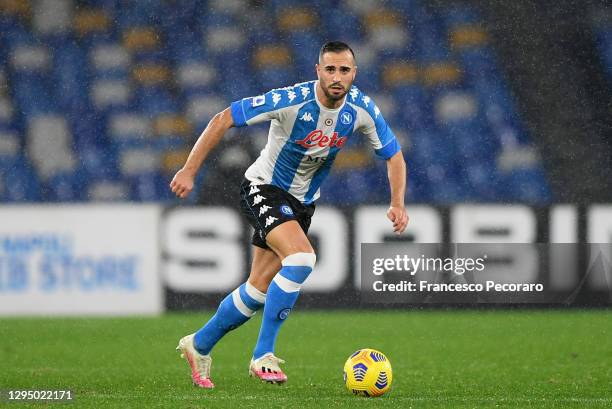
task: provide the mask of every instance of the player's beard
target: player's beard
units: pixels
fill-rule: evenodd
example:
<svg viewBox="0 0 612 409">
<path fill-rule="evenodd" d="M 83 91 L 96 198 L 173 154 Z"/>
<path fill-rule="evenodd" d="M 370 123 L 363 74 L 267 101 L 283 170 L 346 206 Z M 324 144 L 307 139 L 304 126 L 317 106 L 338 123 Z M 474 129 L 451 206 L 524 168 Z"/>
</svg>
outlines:
<svg viewBox="0 0 612 409">
<path fill-rule="evenodd" d="M 350 85 L 346 88 L 340 84 L 331 84 L 330 86 L 326 86 L 322 88 L 324 93 L 329 100 L 336 101 L 341 100 L 346 95 L 348 91 L 347 91 L 350 87 Z M 340 85 L 343 89 L 341 93 L 336 95 L 336 94 L 331 93 L 331 87 L 335 85 Z"/>
</svg>

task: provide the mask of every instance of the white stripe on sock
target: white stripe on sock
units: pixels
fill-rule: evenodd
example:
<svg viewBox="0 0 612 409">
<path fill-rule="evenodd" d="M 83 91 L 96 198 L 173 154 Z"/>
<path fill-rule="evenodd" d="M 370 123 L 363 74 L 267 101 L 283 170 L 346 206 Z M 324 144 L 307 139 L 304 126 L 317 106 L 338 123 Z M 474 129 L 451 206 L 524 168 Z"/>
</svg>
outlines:
<svg viewBox="0 0 612 409">
<path fill-rule="evenodd" d="M 290 293 L 300 291 L 301 286 L 302 285 L 298 283 L 290 280 L 283 276 L 279 273 L 277 273 L 273 280 L 284 292 Z"/>
<path fill-rule="evenodd" d="M 245 290 L 248 295 L 253 299 L 258 302 L 264 304 L 266 298 L 266 294 L 260 291 L 247 281 L 246 283 Z"/>
<path fill-rule="evenodd" d="M 237 289 L 232 292 L 232 299 L 236 307 L 241 313 L 247 317 L 252 317 L 255 313 L 256 312 L 252 310 L 247 307 L 244 303 L 240 297 L 239 290 L 240 289 Z"/>
</svg>

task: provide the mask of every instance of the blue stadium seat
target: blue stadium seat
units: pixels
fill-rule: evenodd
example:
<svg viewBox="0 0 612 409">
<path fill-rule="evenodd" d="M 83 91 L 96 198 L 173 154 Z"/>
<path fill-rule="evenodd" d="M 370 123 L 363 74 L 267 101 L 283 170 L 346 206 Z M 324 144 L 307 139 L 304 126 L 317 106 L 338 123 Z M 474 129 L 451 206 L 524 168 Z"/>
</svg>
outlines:
<svg viewBox="0 0 612 409">
<path fill-rule="evenodd" d="M 357 16 L 339 8 L 332 9 L 322 14 L 323 24 L 324 34 L 325 38 L 331 38 L 331 34 L 333 33 L 333 38 L 350 43 L 358 42 L 363 38 L 364 34 L 361 29 L 361 22 Z M 343 27 L 340 31 L 336 30 L 337 27 Z"/>
<path fill-rule="evenodd" d="M 130 196 L 132 200 L 140 202 L 155 202 L 168 200 L 172 197 L 170 189 L 168 188 L 169 180 L 158 172 L 154 172 L 146 174 L 141 174 L 129 179 L 130 181 Z"/>
<path fill-rule="evenodd" d="M 401 119 L 407 128 L 412 131 L 426 128 L 433 120 L 429 103 L 424 89 L 419 85 L 404 85 L 396 88 L 392 90 L 394 98 L 397 102 L 400 110 L 399 115 Z"/>
<path fill-rule="evenodd" d="M 4 182 L 4 199 L 9 202 L 33 202 L 41 200 L 38 178 L 30 166 L 25 163 L 27 162 L 22 162 L 7 170 L 0 170 L 0 178 L 2 178 Z"/>
<path fill-rule="evenodd" d="M 46 81 L 41 81 L 34 79 L 30 79 L 19 75 L 15 75 L 13 85 L 15 101 L 27 118 L 29 117 L 54 111 L 53 104 L 52 92 Z"/>
<path fill-rule="evenodd" d="M 461 25 L 476 24 L 480 23 L 482 20 L 482 18 L 478 12 L 474 8 L 460 4 L 452 4 L 444 10 L 443 14 L 443 18 L 445 22 L 448 27 L 452 27 Z"/>
<path fill-rule="evenodd" d="M 261 20 L 246 18 L 233 2 L 199 0 L 188 2 L 153 0 L 130 2 L 115 0 L 80 0 L 72 28 L 35 32 L 40 23 L 0 13 L 0 73 L 0 89 L 8 83 L 9 91 L 0 97 L 0 136 L 5 129 L 25 135 L 29 122 L 37 115 L 61 111 L 73 135 L 68 151 L 74 146 L 79 165 L 75 173 L 62 171 L 44 182 L 41 196 L 40 181 L 21 153 L 15 154 L 15 143 L 25 152 L 30 143 L 0 140 L 0 173 L 4 179 L 8 168 L 15 170 L 19 186 L 0 183 L 0 199 L 13 201 L 46 200 L 58 201 L 105 200 L 168 201 L 167 175 L 160 175 L 158 166 L 124 175 L 125 159 L 130 150 L 148 148 L 156 153 L 185 148 L 185 135 L 164 135 L 154 121 L 162 112 L 187 117 L 194 129 L 202 129 L 214 114 L 235 100 L 314 78 L 319 46 L 327 38 L 345 40 L 356 47 L 359 70 L 356 85 L 375 99 L 387 121 L 398 135 L 407 134 L 413 146 L 407 143 L 411 200 L 447 203 L 462 201 L 521 201 L 540 204 L 553 199 L 540 164 L 503 173 L 495 167 L 500 147 L 530 145 L 530 138 L 482 24 L 482 18 L 477 9 L 456 3 L 431 8 L 419 0 L 389 0 L 368 10 L 368 1 L 274 0 L 261 4 Z M 351 204 L 387 201 L 384 161 L 349 172 L 333 173 L 323 188 L 333 203 Z M 601 59 L 612 80 L 612 29 L 602 24 L 596 28 Z M 154 41 L 150 32 L 142 32 L 141 48 L 128 35 L 134 27 L 155 31 Z M 304 21 L 288 18 L 303 9 L 314 10 L 314 19 L 303 13 Z M 7 103 L 8 97 L 14 115 L 5 115 Z M 251 25 L 246 32 L 240 28 L 245 20 Z M 40 172 L 40 158 L 32 161 Z M 54 27 L 54 20 L 41 24 Z M 452 93 L 467 96 L 454 99 Z"/>
<path fill-rule="evenodd" d="M 86 192 L 87 186 L 83 183 L 84 181 L 82 176 L 75 172 L 76 173 L 61 173 L 54 176 L 46 182 L 46 188 L 48 192 L 45 198 L 48 200 L 56 202 L 69 202 L 80 201 L 84 192 Z"/>
<path fill-rule="evenodd" d="M 140 0 L 136 2 L 120 2 L 120 9 L 116 14 L 115 19 L 118 26 L 122 29 L 130 27 L 142 27 L 157 24 L 162 17 L 161 11 L 163 10 L 162 3 L 160 0 Z"/>
<path fill-rule="evenodd" d="M 178 104 L 175 98 L 168 89 L 161 87 L 140 87 L 136 93 L 137 107 L 142 113 L 151 117 L 156 116 L 162 113 L 173 113 L 178 111 Z"/>
<path fill-rule="evenodd" d="M 484 160 L 482 161 L 474 161 L 466 164 L 464 168 L 464 175 L 465 181 L 469 184 L 474 195 L 473 199 L 478 201 L 493 202 L 501 201 L 504 199 L 500 195 L 500 188 L 501 180 L 496 168 L 495 163 L 489 160 Z"/>
<path fill-rule="evenodd" d="M 544 172 L 541 168 L 528 168 L 526 169 L 516 169 L 507 174 L 502 176 L 502 181 L 507 187 L 508 200 L 513 201 L 527 203 L 535 205 L 540 205 L 548 203 L 552 200 L 552 195 L 548 186 Z"/>
<path fill-rule="evenodd" d="M 88 109 L 88 81 L 87 72 L 82 68 L 87 66 L 86 52 L 78 46 L 69 43 L 54 51 L 54 67 L 53 71 L 54 89 L 54 99 L 63 110 L 70 110 L 75 109 L 79 111 L 84 111 Z"/>
</svg>

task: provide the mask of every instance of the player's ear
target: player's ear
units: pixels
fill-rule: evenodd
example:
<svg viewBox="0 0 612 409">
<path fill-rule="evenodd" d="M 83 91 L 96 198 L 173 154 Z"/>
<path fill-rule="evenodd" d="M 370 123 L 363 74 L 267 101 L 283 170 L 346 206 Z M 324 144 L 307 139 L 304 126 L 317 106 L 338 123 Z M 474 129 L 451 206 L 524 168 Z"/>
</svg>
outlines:
<svg viewBox="0 0 612 409">
<path fill-rule="evenodd" d="M 320 79 L 320 66 L 319 64 L 315 64 L 315 70 L 318 78 L 319 77 Z"/>
</svg>

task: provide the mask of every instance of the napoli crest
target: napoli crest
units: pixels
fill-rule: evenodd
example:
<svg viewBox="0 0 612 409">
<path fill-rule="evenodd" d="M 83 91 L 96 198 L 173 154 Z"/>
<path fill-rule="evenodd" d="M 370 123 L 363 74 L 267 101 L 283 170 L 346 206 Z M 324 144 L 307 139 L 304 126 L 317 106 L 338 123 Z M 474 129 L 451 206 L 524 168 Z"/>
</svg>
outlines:
<svg viewBox="0 0 612 409">
<path fill-rule="evenodd" d="M 344 111 L 346 112 L 342 112 L 340 116 L 340 120 L 342 124 L 347 125 L 351 123 L 353 118 L 351 114 L 352 113 Z"/>
</svg>

